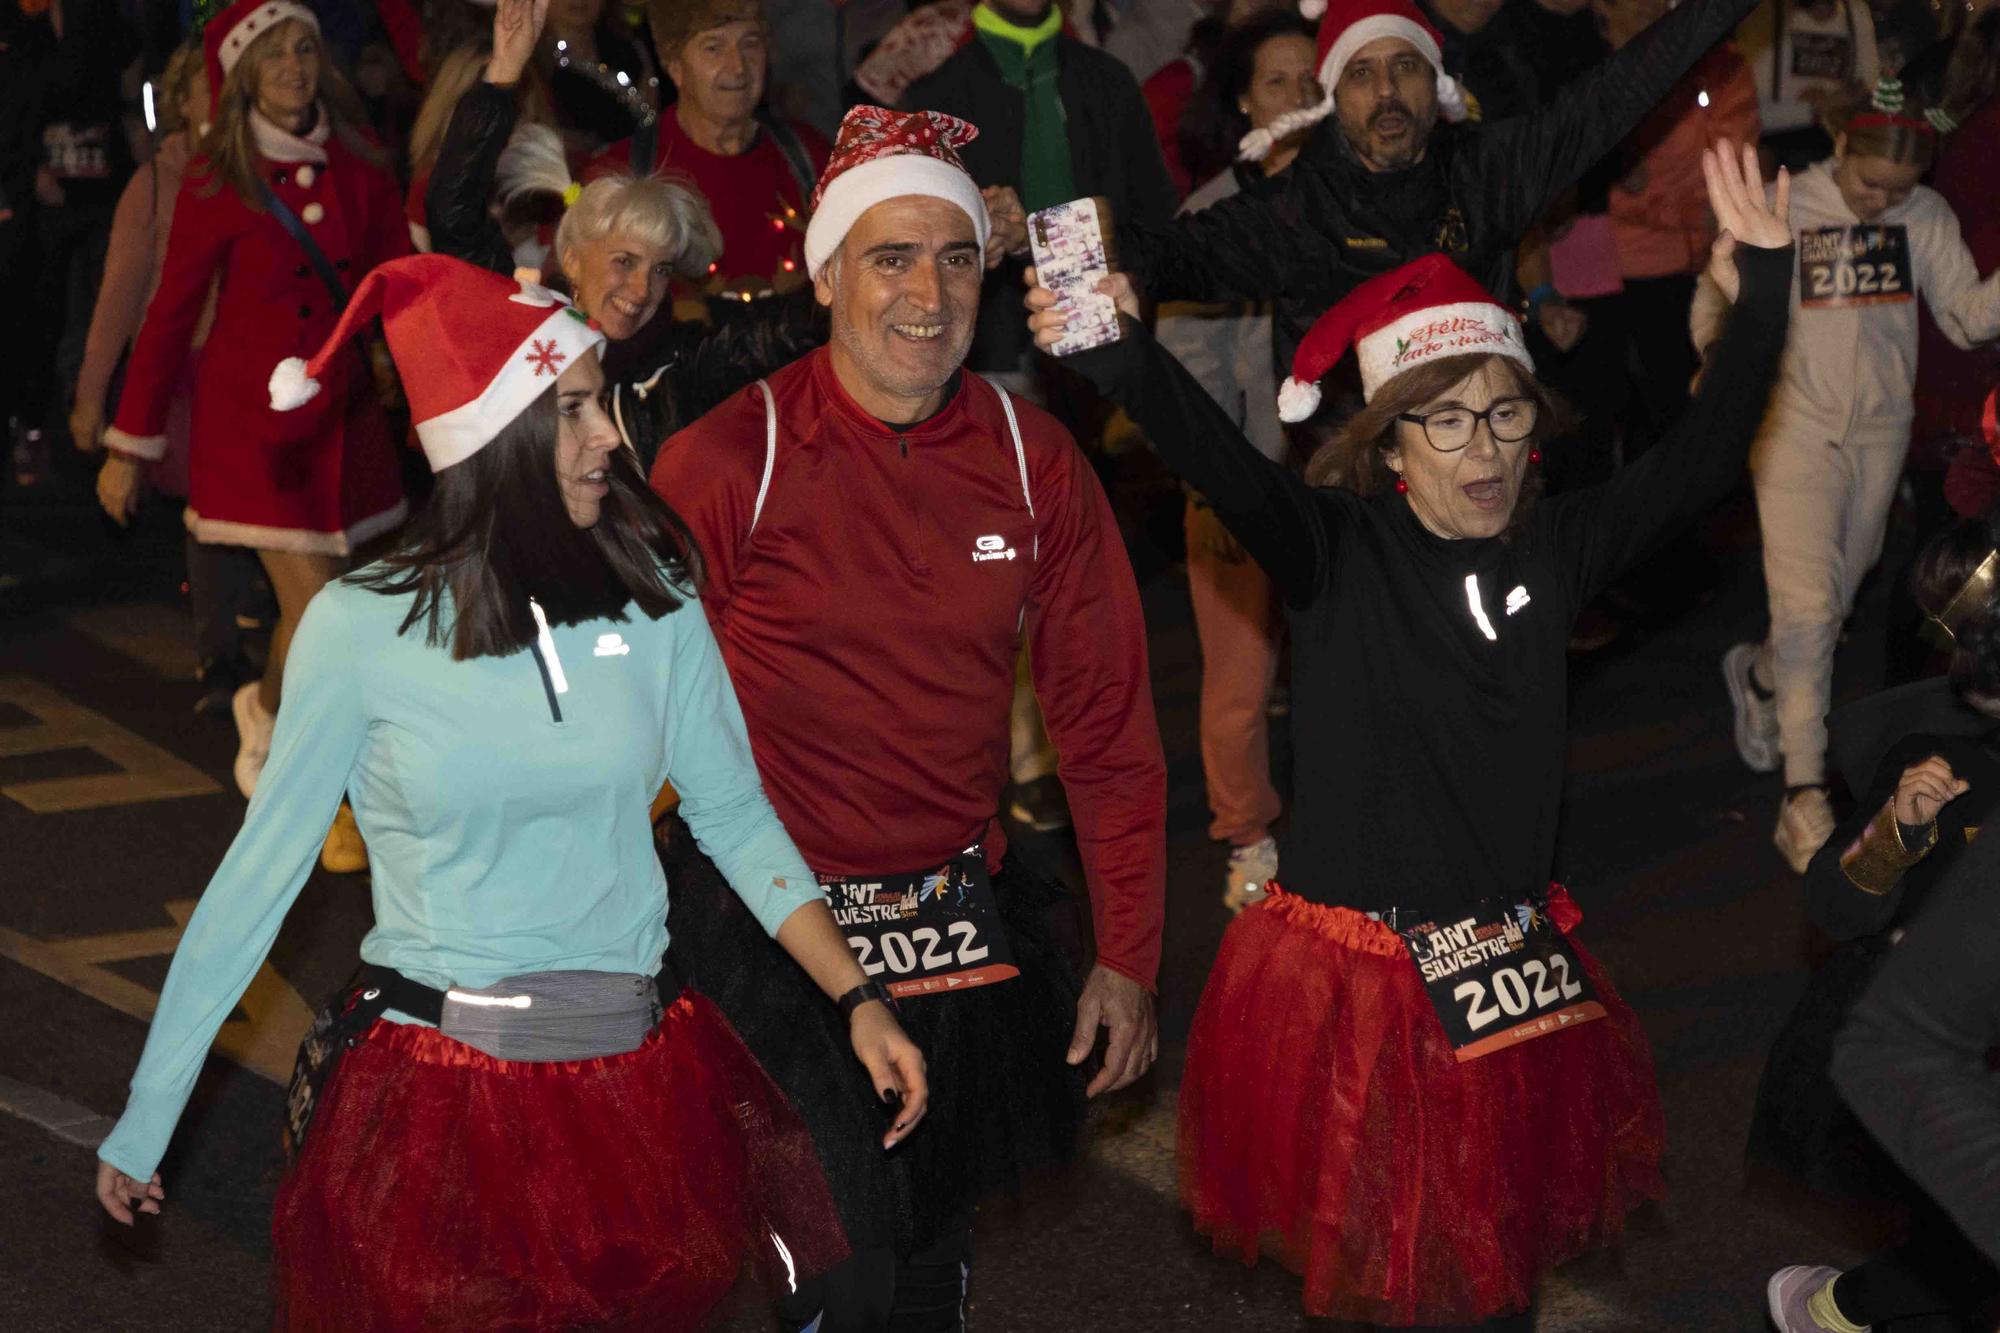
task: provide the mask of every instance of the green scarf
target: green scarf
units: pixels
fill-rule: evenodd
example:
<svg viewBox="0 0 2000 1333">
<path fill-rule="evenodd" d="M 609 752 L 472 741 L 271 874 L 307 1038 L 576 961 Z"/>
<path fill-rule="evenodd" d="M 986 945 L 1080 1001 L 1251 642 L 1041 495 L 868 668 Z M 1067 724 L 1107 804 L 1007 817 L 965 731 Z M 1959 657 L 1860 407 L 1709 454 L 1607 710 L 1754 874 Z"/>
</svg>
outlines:
<svg viewBox="0 0 2000 1333">
<path fill-rule="evenodd" d="M 997 61 L 1004 81 L 1025 96 L 1025 116 L 1019 192 L 1025 207 L 1031 211 L 1076 198 L 1066 127 L 1066 116 L 1058 94 L 1057 38 L 1062 26 L 1062 10 L 1053 3 L 1045 20 L 1031 29 L 1012 24 L 982 3 L 973 9 L 973 22 L 979 38 Z"/>
</svg>

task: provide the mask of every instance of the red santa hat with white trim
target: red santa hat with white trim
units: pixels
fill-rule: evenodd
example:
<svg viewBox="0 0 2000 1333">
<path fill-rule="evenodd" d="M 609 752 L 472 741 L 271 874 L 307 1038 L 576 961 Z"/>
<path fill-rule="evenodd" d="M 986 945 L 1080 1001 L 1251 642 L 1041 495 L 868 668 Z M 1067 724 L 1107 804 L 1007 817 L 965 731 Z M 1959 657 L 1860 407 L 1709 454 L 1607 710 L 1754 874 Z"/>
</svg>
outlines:
<svg viewBox="0 0 2000 1333">
<path fill-rule="evenodd" d="M 915 195 L 932 196 L 956 204 L 971 218 L 983 257 L 991 225 L 982 195 L 955 150 L 978 136 L 977 128 L 962 119 L 934 111 L 901 112 L 863 104 L 845 113 L 826 167 L 813 194 L 805 244 L 808 275 L 816 278 L 853 226 L 870 207 L 893 198 Z"/>
<path fill-rule="evenodd" d="M 434 473 L 463 460 L 490 442 L 583 355 L 605 342 L 605 335 L 557 293 L 444 255 L 418 254 L 384 262 L 365 275 L 325 345 L 309 360 L 288 357 L 275 367 L 268 386 L 274 411 L 298 409 L 317 395 L 328 364 L 350 352 L 349 342 L 378 315 L 398 369 L 421 446 Z"/>
<path fill-rule="evenodd" d="M 1239 156 L 1246 160 L 1262 160 L 1277 142 L 1325 118 L 1334 110 L 1334 89 L 1347 64 L 1362 47 L 1385 37 L 1399 37 L 1410 43 L 1435 70 L 1438 107 L 1446 120 L 1457 122 L 1468 117 L 1468 104 L 1463 90 L 1443 68 L 1440 33 L 1410 0 L 1325 0 L 1300 0 L 1299 9 L 1303 18 L 1320 21 L 1316 44 L 1318 78 L 1324 93 L 1322 102 L 1311 108 L 1285 113 L 1266 126 L 1249 132 L 1239 143 Z"/>
<path fill-rule="evenodd" d="M 1279 414 L 1285 422 L 1300 422 L 1311 416 L 1321 400 L 1318 382 L 1353 346 L 1360 366 L 1364 400 L 1370 400 L 1380 385 L 1417 366 L 1442 357 L 1492 353 L 1512 359 L 1529 372 L 1535 370 L 1518 318 L 1447 257 L 1434 252 L 1361 284 L 1317 320 L 1295 351 L 1292 373 L 1279 388 Z"/>
<path fill-rule="evenodd" d="M 225 79 L 254 41 L 287 20 L 295 20 L 305 24 L 317 35 L 322 30 L 314 10 L 300 0 L 237 0 L 207 19 L 202 31 L 204 53 L 210 91 L 211 115 L 218 111 Z"/>
</svg>

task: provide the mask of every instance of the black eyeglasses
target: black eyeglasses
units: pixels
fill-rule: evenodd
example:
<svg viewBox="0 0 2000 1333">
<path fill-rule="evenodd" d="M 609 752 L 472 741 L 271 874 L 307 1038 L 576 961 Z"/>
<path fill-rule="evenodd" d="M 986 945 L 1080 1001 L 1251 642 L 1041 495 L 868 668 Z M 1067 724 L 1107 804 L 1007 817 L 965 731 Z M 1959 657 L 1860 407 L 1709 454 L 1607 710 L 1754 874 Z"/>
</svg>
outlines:
<svg viewBox="0 0 2000 1333">
<path fill-rule="evenodd" d="M 1482 412 L 1463 407 L 1446 407 L 1427 413 L 1401 413 L 1396 419 L 1420 425 L 1428 443 L 1439 452 L 1457 452 L 1469 446 L 1479 422 L 1485 421 L 1494 440 L 1503 443 L 1514 443 L 1525 439 L 1533 432 L 1538 420 L 1538 403 L 1528 396 L 1496 399 Z"/>
</svg>

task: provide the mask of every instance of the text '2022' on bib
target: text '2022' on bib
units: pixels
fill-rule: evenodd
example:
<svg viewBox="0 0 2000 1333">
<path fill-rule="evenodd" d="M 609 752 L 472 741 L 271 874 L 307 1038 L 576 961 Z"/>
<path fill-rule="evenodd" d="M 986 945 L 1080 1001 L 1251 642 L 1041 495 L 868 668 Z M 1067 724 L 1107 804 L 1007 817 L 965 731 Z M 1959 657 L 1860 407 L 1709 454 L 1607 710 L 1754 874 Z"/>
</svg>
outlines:
<svg viewBox="0 0 2000 1333">
<path fill-rule="evenodd" d="M 1909 302 L 1915 293 L 1907 229 L 1901 225 L 1860 225 L 1803 229 L 1798 236 L 1800 307 L 1810 309 Z"/>
<path fill-rule="evenodd" d="M 875 878 L 820 876 L 820 881 L 835 918 L 866 973 L 899 999 L 945 993 L 1005 981 L 1018 975 L 1000 921 L 982 848 L 972 847 L 938 869 Z"/>
<path fill-rule="evenodd" d="M 1460 1063 L 1606 1015 L 1585 972 L 1544 908 L 1536 904 L 1491 903 L 1469 909 L 1467 915 L 1447 923 L 1430 922 L 1399 931 Z"/>
</svg>

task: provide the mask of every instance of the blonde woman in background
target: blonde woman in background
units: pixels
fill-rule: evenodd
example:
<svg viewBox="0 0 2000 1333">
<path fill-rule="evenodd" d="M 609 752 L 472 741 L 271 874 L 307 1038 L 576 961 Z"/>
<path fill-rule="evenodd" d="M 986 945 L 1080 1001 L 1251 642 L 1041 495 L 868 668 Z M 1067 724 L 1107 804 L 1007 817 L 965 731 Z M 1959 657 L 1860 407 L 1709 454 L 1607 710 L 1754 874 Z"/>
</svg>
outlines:
<svg viewBox="0 0 2000 1333">
<path fill-rule="evenodd" d="M 241 736 L 234 776 L 245 795 L 252 794 L 270 747 L 286 654 L 305 606 L 327 581 L 344 570 L 356 545 L 397 527 L 406 513 L 396 449 L 368 362 L 359 354 L 340 358 L 311 404 L 281 416 L 269 407 L 269 378 L 281 358 L 308 355 L 327 339 L 347 292 L 376 264 L 411 251 L 394 179 L 361 138 L 357 99 L 323 55 L 317 18 L 299 0 L 240 0 L 210 20 L 203 40 L 215 114 L 178 196 L 161 276 L 133 350 L 117 414 L 104 442 L 117 454 L 101 487 L 130 489 L 140 464 L 163 457 L 175 387 L 214 286 L 214 315 L 193 388 L 187 525 L 198 541 L 256 550 L 280 605 L 265 675 L 236 693 L 231 706 Z M 330 859 L 352 869 L 363 855 L 349 814 L 343 813 L 331 838 Z"/>
</svg>

